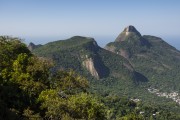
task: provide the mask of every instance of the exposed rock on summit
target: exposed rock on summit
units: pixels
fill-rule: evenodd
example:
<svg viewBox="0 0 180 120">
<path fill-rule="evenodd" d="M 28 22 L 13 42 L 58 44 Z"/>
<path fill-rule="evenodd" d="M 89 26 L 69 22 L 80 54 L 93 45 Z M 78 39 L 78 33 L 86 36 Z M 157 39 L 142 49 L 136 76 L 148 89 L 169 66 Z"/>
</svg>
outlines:
<svg viewBox="0 0 180 120">
<path fill-rule="evenodd" d="M 136 29 L 134 26 L 130 25 L 129 26 L 125 28 L 123 32 L 135 32 L 140 34 Z"/>
<path fill-rule="evenodd" d="M 28 46 L 28 48 L 30 51 L 34 50 L 34 49 L 39 47 L 43 45 L 35 45 L 35 44 L 31 42 Z"/>
<path fill-rule="evenodd" d="M 131 25 L 130 25 L 124 29 L 123 32 L 121 32 L 118 36 L 115 41 L 118 42 L 127 40 L 126 39 L 126 38 L 132 35 L 134 35 L 138 37 L 141 37 L 141 34 L 137 31 L 135 27 Z"/>
<path fill-rule="evenodd" d="M 135 52 L 142 52 L 145 50 L 143 49 L 149 48 L 151 47 L 151 43 L 142 36 L 141 35 L 136 29 L 134 26 L 130 25 L 124 29 L 118 36 L 115 41 L 116 42 L 112 42 L 106 45 L 105 49 L 115 53 L 122 56 L 128 60 L 129 60 L 129 59 L 134 53 Z"/>
</svg>

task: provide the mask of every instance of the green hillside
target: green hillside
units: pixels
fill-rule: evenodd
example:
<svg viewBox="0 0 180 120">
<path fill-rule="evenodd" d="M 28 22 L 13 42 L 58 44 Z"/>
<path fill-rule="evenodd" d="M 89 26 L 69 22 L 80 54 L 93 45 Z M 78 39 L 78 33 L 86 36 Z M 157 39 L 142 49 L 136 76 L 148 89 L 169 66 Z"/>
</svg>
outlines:
<svg viewBox="0 0 180 120">
<path fill-rule="evenodd" d="M 60 69 L 65 70 L 73 69 L 78 73 L 85 77 L 89 80 L 91 86 L 89 89 L 91 92 L 105 96 L 114 95 L 118 95 L 132 99 L 139 99 L 144 105 L 163 106 L 169 107 L 172 111 L 176 112 L 180 111 L 179 103 L 180 99 L 180 96 L 178 95 L 180 86 L 179 78 L 180 78 L 179 72 L 180 61 L 179 63 L 180 55 L 178 50 L 168 44 L 160 38 L 148 35 L 142 36 L 133 26 L 129 26 L 122 31 L 114 42 L 108 43 L 104 49 L 98 46 L 95 40 L 92 38 L 77 36 L 70 38 L 66 40 L 60 40 L 52 42 L 46 44 L 35 48 L 32 52 L 38 56 L 48 58 L 54 61 L 55 67 L 50 71 L 54 72 Z"/>
<path fill-rule="evenodd" d="M 66 40 L 60 40 L 53 42 L 48 43 L 33 50 L 33 53 L 41 57 L 45 57 L 50 59 L 54 61 L 55 67 L 51 70 L 56 71 L 60 69 L 63 70 L 67 70 L 72 69 L 83 76 L 85 76 L 90 82 L 91 86 L 90 90 L 95 93 L 103 95 L 118 95 L 127 97 L 132 98 L 137 98 L 141 100 L 145 104 L 160 105 L 167 104 L 169 107 L 178 105 L 171 99 L 167 99 L 164 97 L 157 97 L 157 95 L 149 92 L 148 89 L 151 88 L 160 90 L 162 93 L 163 87 L 166 91 L 168 86 L 169 86 L 169 90 L 173 90 L 167 92 L 172 93 L 174 89 L 170 89 L 170 88 L 174 86 L 170 86 L 167 79 L 164 83 L 163 79 L 164 75 L 158 75 L 157 71 L 153 70 L 152 66 L 156 66 L 158 71 L 161 68 L 157 65 L 161 65 L 164 69 L 168 61 L 167 59 L 165 64 L 160 64 L 158 62 L 154 62 L 155 60 L 154 56 L 160 51 L 157 51 L 158 47 L 163 46 L 169 47 L 176 51 L 173 47 L 170 46 L 166 43 L 161 40 L 157 40 L 153 37 L 149 36 L 142 36 L 133 26 L 127 36 L 125 32 L 120 34 L 115 42 L 109 43 L 106 47 L 107 50 L 99 47 L 94 39 L 85 37 L 77 36 L 70 38 Z M 158 46 L 154 47 L 155 41 Z M 163 55 L 164 59 L 168 56 Z M 118 40 L 119 37 L 122 40 Z M 146 53 L 147 57 L 144 57 Z M 175 83 L 172 82 L 171 85 Z M 158 41 L 160 41 L 158 45 Z M 120 36 L 123 35 L 123 37 Z"/>
<path fill-rule="evenodd" d="M 92 45 L 97 43 L 93 40 L 94 39 L 88 38 L 77 36 L 74 37 L 66 40 L 63 40 L 49 43 L 38 48 L 33 50 L 33 54 L 34 53 L 39 56 L 43 57 L 50 58 L 54 61 L 56 65 L 55 69 L 73 69 L 80 72 L 81 73 L 85 71 L 82 66 L 80 60 L 81 59 L 83 59 L 84 55 L 93 56 L 94 54 L 94 52 L 89 52 L 89 50 L 93 49 L 93 51 L 96 51 L 96 47 Z M 82 49 L 83 48 L 85 49 Z"/>
<path fill-rule="evenodd" d="M 72 69 L 83 75 L 88 76 L 86 77 L 92 78 L 93 75 L 90 75 L 90 73 L 85 65 L 85 61 L 88 65 L 88 62 L 92 64 L 93 69 L 91 70 L 97 72 L 98 76 L 98 77 L 94 76 L 94 79 L 99 79 L 106 78 L 112 76 L 122 78 L 130 79 L 129 76 L 133 77 L 134 71 L 132 67 L 127 60 L 122 57 L 112 53 L 99 47 L 94 39 L 92 38 L 83 37 L 79 36 L 76 36 L 66 40 L 61 40 L 49 43 L 33 50 L 33 54 L 34 53 L 39 56 L 44 57 L 50 58 L 54 61 L 56 65 L 55 69 L 64 69 L 69 70 L 67 69 Z"/>
<path fill-rule="evenodd" d="M 92 92 L 94 92 L 102 94 L 117 94 L 125 96 L 134 97 L 143 98 L 145 94 L 141 94 L 145 92 L 147 90 L 142 87 L 139 86 L 142 84 L 146 84 L 148 81 L 148 79 L 138 71 L 135 71 L 130 62 L 125 58 L 116 54 L 99 47 L 93 38 L 90 38 L 77 36 L 66 40 L 61 40 L 49 43 L 46 44 L 40 47 L 33 50 L 33 54 L 34 53 L 39 56 L 49 58 L 53 60 L 55 64 L 55 66 L 53 70 L 55 71 L 60 69 L 65 70 L 73 69 L 74 70 L 78 73 L 86 77 L 90 82 L 92 87 L 90 88 Z M 87 63 L 92 66 L 87 67 L 84 63 Z"/>
<path fill-rule="evenodd" d="M 132 33 L 123 38 L 125 39 L 124 40 L 112 42 L 108 44 L 107 43 L 106 49 L 111 51 L 119 55 L 126 57 L 134 68 L 135 68 L 135 70 L 141 73 L 147 77 L 149 82 L 148 83 L 149 87 L 157 88 L 157 89 L 168 92 L 177 91 L 179 91 L 180 85 L 179 78 L 180 80 L 180 73 L 178 72 L 180 67 L 180 52 L 160 38 L 148 35 L 141 36 L 135 34 L 137 33 L 135 32 Z M 120 34 L 121 37 L 121 35 L 124 31 Z"/>
</svg>

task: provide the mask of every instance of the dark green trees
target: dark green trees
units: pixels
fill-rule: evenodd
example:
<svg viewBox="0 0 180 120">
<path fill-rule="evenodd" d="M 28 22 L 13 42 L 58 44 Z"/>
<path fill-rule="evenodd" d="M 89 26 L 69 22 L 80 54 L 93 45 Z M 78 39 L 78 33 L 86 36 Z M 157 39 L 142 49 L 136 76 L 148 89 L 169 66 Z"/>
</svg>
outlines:
<svg viewBox="0 0 180 120">
<path fill-rule="evenodd" d="M 98 99 L 93 97 L 93 95 L 89 94 L 86 89 L 88 86 L 88 81 L 84 78 L 76 74 L 72 71 L 68 72 L 63 71 L 59 71 L 55 73 L 50 72 L 54 63 L 44 58 L 39 58 L 31 54 L 26 45 L 21 42 L 18 38 L 4 37 L 4 36 L 0 38 L 0 109 L 1 107 L 0 119 L 26 119 L 24 118 L 33 119 L 38 119 L 42 118 L 53 119 L 71 119 L 75 118 L 80 119 L 105 119 L 106 115 L 105 113 L 104 106 Z"/>
<path fill-rule="evenodd" d="M 30 51 L 28 49 L 25 44 L 24 44 L 17 38 L 12 38 L 7 36 L 5 36 L 0 37 L 0 87 L 1 91 L 0 96 L 0 100 L 4 107 L 1 111 L 8 111 L 1 115 L 2 119 L 15 118 L 23 117 L 23 111 L 27 109 L 28 108 L 33 109 L 37 109 L 36 102 L 35 104 L 36 99 L 41 91 L 48 87 L 48 84 L 44 83 L 49 79 L 47 75 L 49 71 L 50 65 L 46 62 L 32 55 Z M 10 113 L 13 113 L 15 117 L 9 116 Z M 47 66 L 42 69 L 43 66 Z M 45 78 L 47 79 L 42 79 Z"/>
</svg>

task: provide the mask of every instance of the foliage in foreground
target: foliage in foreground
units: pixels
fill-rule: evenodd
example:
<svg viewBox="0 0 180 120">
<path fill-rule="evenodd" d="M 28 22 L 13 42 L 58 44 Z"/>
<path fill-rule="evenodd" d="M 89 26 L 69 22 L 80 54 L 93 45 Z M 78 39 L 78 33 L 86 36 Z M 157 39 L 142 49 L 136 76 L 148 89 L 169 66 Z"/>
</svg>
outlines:
<svg viewBox="0 0 180 120">
<path fill-rule="evenodd" d="M 0 40 L 0 88 L 0 101 L 1 111 L 0 118 L 3 119 L 37 118 L 65 119 L 77 118 L 78 119 L 105 119 L 105 115 L 104 106 L 99 100 L 89 93 L 87 91 L 88 85 L 88 81 L 84 78 L 76 74 L 72 71 L 69 72 L 61 71 L 52 74 L 50 72 L 52 68 L 52 62 L 43 58 L 38 58 L 30 53 L 27 47 L 16 38 L 5 37 L 1 37 Z"/>
<path fill-rule="evenodd" d="M 111 119 L 130 120 L 153 119 L 178 119 L 179 116 L 163 108 L 153 107 L 145 107 L 140 104 L 127 99 L 121 98 L 114 95 L 103 96 L 105 97 L 95 95 L 88 92 L 88 87 L 90 87 L 86 79 L 78 75 L 72 71 L 67 72 L 61 71 L 51 73 L 53 65 L 53 61 L 42 58 L 39 58 L 33 55 L 28 49 L 18 38 L 4 37 L 0 37 L 0 111 L 0 119 L 14 120 L 25 119 L 69 119 L 67 120 L 76 119 L 95 119 L 100 120 Z M 157 116 L 153 116 L 154 113 Z"/>
</svg>

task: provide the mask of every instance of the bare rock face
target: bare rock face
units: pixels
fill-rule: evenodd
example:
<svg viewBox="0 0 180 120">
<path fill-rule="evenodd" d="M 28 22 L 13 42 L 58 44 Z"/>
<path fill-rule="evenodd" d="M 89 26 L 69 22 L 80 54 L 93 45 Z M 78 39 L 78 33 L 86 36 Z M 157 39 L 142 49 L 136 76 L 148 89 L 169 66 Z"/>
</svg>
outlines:
<svg viewBox="0 0 180 120">
<path fill-rule="evenodd" d="M 122 56 L 128 60 L 129 58 L 129 53 L 125 50 L 121 48 L 122 49 L 118 49 L 120 50 L 116 52 L 116 48 L 113 46 L 107 46 L 103 49 L 105 49 L 112 52 Z"/>
<path fill-rule="evenodd" d="M 130 25 L 129 26 L 125 28 L 123 32 L 134 32 L 139 33 L 134 26 Z"/>
<path fill-rule="evenodd" d="M 104 50 L 105 49 L 109 51 L 114 52 L 115 52 L 115 49 L 117 49 L 113 46 L 105 46 Z"/>
<path fill-rule="evenodd" d="M 35 44 L 31 42 L 28 46 L 28 48 L 31 52 L 35 47 L 36 45 Z"/>
<path fill-rule="evenodd" d="M 39 47 L 43 45 L 35 45 L 35 44 L 31 42 L 28 46 L 28 49 L 31 51 L 35 50 L 34 49 Z"/>
<path fill-rule="evenodd" d="M 92 58 L 87 58 L 84 62 L 83 60 L 83 64 L 86 68 L 91 74 L 93 76 L 97 79 L 99 79 L 99 75 L 96 69 Z"/>
<path fill-rule="evenodd" d="M 122 49 L 118 50 L 120 51 L 120 55 L 127 59 L 128 61 L 129 57 L 129 54 L 126 50 Z"/>
</svg>

